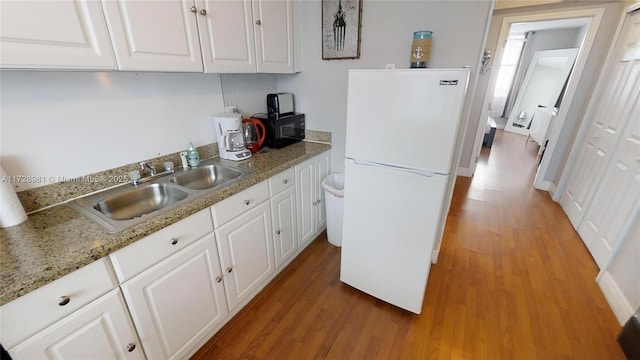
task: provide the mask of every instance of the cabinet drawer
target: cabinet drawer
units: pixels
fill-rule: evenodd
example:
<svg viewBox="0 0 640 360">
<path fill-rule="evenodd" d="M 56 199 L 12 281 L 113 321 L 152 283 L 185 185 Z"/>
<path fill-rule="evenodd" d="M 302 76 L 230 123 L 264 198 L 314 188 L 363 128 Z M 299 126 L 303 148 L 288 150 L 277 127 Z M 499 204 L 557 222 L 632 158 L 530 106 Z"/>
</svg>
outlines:
<svg viewBox="0 0 640 360">
<path fill-rule="evenodd" d="M 276 175 L 269 179 L 269 187 L 271 196 L 275 195 L 282 191 L 295 185 L 295 171 L 294 167 L 284 171 Z"/>
<path fill-rule="evenodd" d="M 105 258 L 90 264 L 0 307 L 0 341 L 5 348 L 10 348 L 43 328 L 76 310 L 105 293 L 117 285 L 107 259 Z M 67 302 L 61 297 L 68 297 Z"/>
<path fill-rule="evenodd" d="M 213 227 L 210 214 L 207 208 L 142 239 L 110 255 L 117 278 L 122 283 L 155 264 L 173 254 L 207 234 L 213 231 Z"/>
<path fill-rule="evenodd" d="M 269 198 L 269 193 L 267 181 L 263 181 L 214 205 L 212 208 L 213 221 L 216 229 L 230 220 L 251 209 Z"/>
</svg>

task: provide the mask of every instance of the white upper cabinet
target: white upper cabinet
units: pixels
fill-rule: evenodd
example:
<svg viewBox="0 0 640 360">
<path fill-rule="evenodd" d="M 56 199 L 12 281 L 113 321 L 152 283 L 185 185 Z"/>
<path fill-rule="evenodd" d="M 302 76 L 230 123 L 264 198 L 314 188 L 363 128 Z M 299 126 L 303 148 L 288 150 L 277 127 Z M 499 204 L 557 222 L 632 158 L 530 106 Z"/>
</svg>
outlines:
<svg viewBox="0 0 640 360">
<path fill-rule="evenodd" d="M 204 61 L 205 72 L 236 73 L 294 73 L 293 11 L 292 0 L 238 0 L 234 1 L 224 0 L 197 0 L 198 8 L 206 10 L 206 15 L 202 16 L 202 12 L 198 9 L 200 36 Z"/>
<path fill-rule="evenodd" d="M 223 0 L 216 0 L 202 1 L 196 1 L 202 4 L 198 13 L 199 23 L 199 32 L 201 41 L 205 72 L 256 73 L 255 43 L 253 30 L 254 24 L 252 18 L 252 5 L 250 0 L 235 1 Z M 202 15 L 202 8 L 206 13 Z"/>
<path fill-rule="evenodd" d="M 104 0 L 102 4 L 111 35 L 118 64 L 119 70 L 144 71 L 202 72 L 203 68 L 196 15 L 193 11 L 198 11 L 192 0 L 154 1 L 124 0 Z"/>
<path fill-rule="evenodd" d="M 107 29 L 99 2 L 90 0 L 46 1 L 35 1 L 3 0 L 0 4 L 0 67 L 7 69 L 33 68 L 52 69 L 103 69 L 110 70 L 117 69 L 111 46 Z"/>
<path fill-rule="evenodd" d="M 272 73 L 290 73 L 294 72 L 294 53 L 293 24 L 293 13 L 292 0 L 254 0 L 253 5 L 253 15 L 255 27 L 255 41 L 257 65 L 257 72 Z"/>
</svg>

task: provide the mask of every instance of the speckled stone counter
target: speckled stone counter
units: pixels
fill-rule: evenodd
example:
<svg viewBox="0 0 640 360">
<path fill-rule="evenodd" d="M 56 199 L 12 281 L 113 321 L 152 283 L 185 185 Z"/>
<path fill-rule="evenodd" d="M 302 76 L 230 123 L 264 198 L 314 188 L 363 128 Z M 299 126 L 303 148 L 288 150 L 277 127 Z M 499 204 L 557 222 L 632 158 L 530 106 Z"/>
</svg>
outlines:
<svg viewBox="0 0 640 360">
<path fill-rule="evenodd" d="M 2 291 L 0 298 L 0 305 L 7 303 L 71 272 L 122 248 L 163 228 L 189 216 L 295 165 L 330 149 L 331 145 L 309 142 L 301 142 L 282 149 L 256 154 L 246 161 L 236 162 L 223 160 L 223 162 L 253 170 L 255 173 L 234 184 L 203 196 L 143 223 L 115 234 L 110 234 L 100 226 L 66 205 L 61 205 L 30 215 L 28 220 L 20 225 L 0 230 L 0 287 Z"/>
</svg>

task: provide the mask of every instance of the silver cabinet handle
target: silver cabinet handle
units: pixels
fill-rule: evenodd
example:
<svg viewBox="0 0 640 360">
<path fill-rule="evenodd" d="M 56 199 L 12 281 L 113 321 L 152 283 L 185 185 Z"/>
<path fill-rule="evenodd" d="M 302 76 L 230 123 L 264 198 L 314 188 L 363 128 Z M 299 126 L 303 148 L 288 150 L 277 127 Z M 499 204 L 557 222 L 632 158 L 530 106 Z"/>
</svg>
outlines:
<svg viewBox="0 0 640 360">
<path fill-rule="evenodd" d="M 255 24 L 256 22 L 256 25 L 261 25 L 261 20 L 256 20 Z"/>
<path fill-rule="evenodd" d="M 60 296 L 58 300 L 58 304 L 59 306 L 63 306 L 67 305 L 70 301 L 70 298 L 67 296 Z"/>
<path fill-rule="evenodd" d="M 171 245 L 176 245 L 178 243 L 178 239 L 176 238 L 171 238 L 171 242 L 170 240 Z"/>
<path fill-rule="evenodd" d="M 250 200 L 244 200 L 244 204 L 246 205 L 250 205 Z"/>
<path fill-rule="evenodd" d="M 281 233 L 280 229 L 279 231 L 278 229 L 276 232 L 277 235 L 280 235 Z"/>
<path fill-rule="evenodd" d="M 226 270 L 227 273 L 231 273 L 232 272 L 232 268 L 231 267 L 227 267 Z"/>
<path fill-rule="evenodd" d="M 135 350 L 136 346 L 134 343 L 129 343 L 126 348 L 127 348 L 128 353 L 129 352 L 131 352 Z"/>
<path fill-rule="evenodd" d="M 288 182 L 288 179 L 284 179 L 283 182 L 285 184 L 289 183 Z"/>
<path fill-rule="evenodd" d="M 202 16 L 206 16 L 207 15 L 207 11 L 205 9 L 201 9 L 200 12 L 200 13 Z"/>
<path fill-rule="evenodd" d="M 215 281 L 216 283 L 220 283 L 222 281 L 222 277 L 218 276 L 215 278 Z"/>
<path fill-rule="evenodd" d="M 195 13 L 197 12 L 197 8 L 194 6 L 193 5 L 190 9 L 191 12 Z"/>
</svg>

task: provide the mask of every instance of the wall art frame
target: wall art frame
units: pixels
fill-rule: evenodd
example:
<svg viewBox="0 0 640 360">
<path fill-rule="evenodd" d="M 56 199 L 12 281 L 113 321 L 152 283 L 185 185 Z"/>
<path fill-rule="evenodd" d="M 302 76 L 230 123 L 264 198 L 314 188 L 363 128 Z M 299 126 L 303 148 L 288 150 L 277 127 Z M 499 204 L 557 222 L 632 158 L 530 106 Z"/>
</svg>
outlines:
<svg viewBox="0 0 640 360">
<path fill-rule="evenodd" d="M 356 59 L 360 59 L 361 30 L 362 26 L 362 12 L 363 0 L 322 0 L 322 60 Z"/>
</svg>

